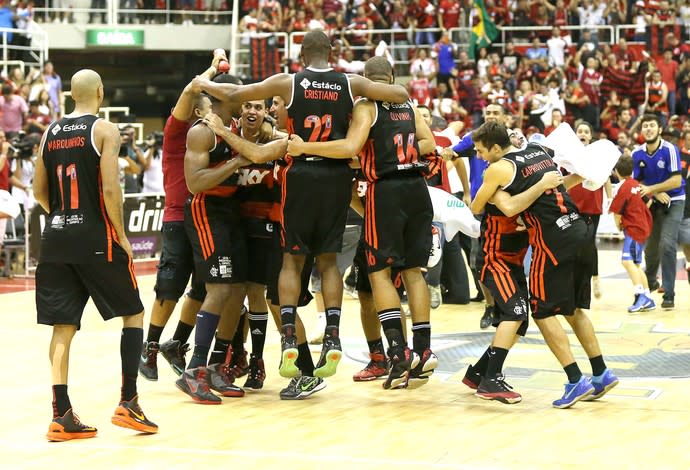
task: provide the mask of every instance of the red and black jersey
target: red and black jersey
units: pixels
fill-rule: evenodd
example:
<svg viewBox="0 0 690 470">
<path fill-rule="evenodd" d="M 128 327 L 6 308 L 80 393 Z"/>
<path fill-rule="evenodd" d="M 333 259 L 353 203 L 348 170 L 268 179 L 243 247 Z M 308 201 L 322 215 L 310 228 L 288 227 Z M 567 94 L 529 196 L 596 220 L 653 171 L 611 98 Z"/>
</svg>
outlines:
<svg viewBox="0 0 690 470">
<path fill-rule="evenodd" d="M 277 204 L 280 200 L 280 188 L 274 176 L 275 165 L 274 161 L 262 164 L 253 164 L 238 170 L 238 189 L 237 196 L 240 202 L 240 216 L 263 219 L 278 220 L 275 213 Z"/>
<path fill-rule="evenodd" d="M 415 114 L 412 102 L 408 101 L 401 104 L 375 101 L 376 117 L 369 133 L 369 137 L 360 153 L 360 162 L 364 176 L 368 181 L 373 182 L 383 177 L 411 171 L 426 171 L 427 167 L 419 158 L 419 148 L 416 136 Z"/>
<path fill-rule="evenodd" d="M 663 97 L 663 82 L 649 83 L 648 90 L 648 103 L 651 105 L 657 105 L 657 103 L 660 103 Z M 668 112 L 668 106 L 667 102 L 665 102 L 658 106 L 654 111 Z"/>
<path fill-rule="evenodd" d="M 482 280 L 486 269 L 491 269 L 507 272 L 511 269 L 505 264 L 522 265 L 529 244 L 527 230 L 519 230 L 518 220 L 519 216 L 506 217 L 497 207 L 490 203 L 486 205 L 485 212 L 481 225 L 480 246 L 482 247 L 483 263 L 481 274 Z"/>
<path fill-rule="evenodd" d="M 545 192 L 525 211 L 525 220 L 530 228 L 538 225 L 545 230 L 559 229 L 564 230 L 570 226 L 573 220 L 579 219 L 577 208 L 565 189 L 563 185 Z M 513 195 L 522 193 L 539 182 L 545 173 L 558 170 L 552 158 L 552 153 L 538 144 L 530 143 L 525 149 L 506 154 L 503 158 L 513 164 L 515 171 L 512 181 L 502 189 Z"/>
<path fill-rule="evenodd" d="M 99 118 L 94 115 L 87 114 L 75 117 L 65 117 L 54 123 L 46 130 L 46 137 L 42 151 L 43 162 L 47 173 L 49 205 L 49 212 L 42 236 L 40 260 L 44 262 L 81 263 L 89 263 L 101 261 L 112 262 L 112 243 L 117 241 L 117 235 L 107 214 L 103 194 L 100 166 L 101 155 L 93 140 L 94 125 Z"/>
<path fill-rule="evenodd" d="M 215 142 L 213 148 L 209 150 L 209 168 L 220 166 L 225 164 L 234 157 L 233 153 L 226 141 L 214 133 Z M 238 183 L 238 175 L 237 171 L 221 183 L 215 187 L 202 192 L 208 196 L 226 197 L 230 197 L 237 191 Z M 202 121 L 196 121 L 193 126 L 199 125 Z"/>
<path fill-rule="evenodd" d="M 345 74 L 330 69 L 316 69 L 309 67 L 303 71 L 293 75 L 293 88 L 291 101 L 288 106 L 288 133 L 298 135 L 306 142 L 322 142 L 342 139 L 346 137 L 354 103 L 349 81 Z M 292 157 L 286 157 L 289 162 Z M 342 161 L 347 164 L 347 159 Z"/>
</svg>

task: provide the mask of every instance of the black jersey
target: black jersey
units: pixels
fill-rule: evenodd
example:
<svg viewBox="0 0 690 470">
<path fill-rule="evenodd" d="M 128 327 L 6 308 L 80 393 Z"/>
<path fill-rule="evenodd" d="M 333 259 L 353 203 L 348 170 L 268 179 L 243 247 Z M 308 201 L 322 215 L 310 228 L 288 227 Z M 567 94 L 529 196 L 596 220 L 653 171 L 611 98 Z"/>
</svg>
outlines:
<svg viewBox="0 0 690 470">
<path fill-rule="evenodd" d="M 261 164 L 254 164 L 244 167 L 239 170 L 238 189 L 237 196 L 240 201 L 240 214 L 244 217 L 250 217 L 264 219 L 271 218 L 275 209 L 276 203 L 280 201 L 280 189 L 275 178 L 274 174 L 276 167 L 275 161 Z"/>
<path fill-rule="evenodd" d="M 507 217 L 495 205 L 488 203 L 485 208 L 485 212 L 482 218 L 481 227 L 481 244 L 483 252 L 483 261 L 485 265 L 496 263 L 500 264 L 504 261 L 521 266 L 529 243 L 527 233 L 524 227 L 520 228 L 518 222 L 518 216 Z"/>
<path fill-rule="evenodd" d="M 213 148 L 209 150 L 209 169 L 224 164 L 234 156 L 226 141 L 214 133 L 214 144 Z M 229 197 L 237 191 L 239 175 L 235 172 L 214 188 L 202 192 L 208 196 Z M 201 119 L 192 124 L 195 126 L 201 123 Z"/>
<path fill-rule="evenodd" d="M 40 261 L 47 262 L 76 263 L 88 263 L 102 261 L 112 261 L 112 244 L 117 238 L 114 229 L 106 211 L 103 195 L 100 168 L 100 153 L 93 141 L 93 129 L 98 117 L 90 114 L 74 117 L 65 117 L 51 124 L 46 131 L 46 137 L 42 150 L 42 158 L 47 172 L 49 204 L 49 212 L 42 235 Z"/>
<path fill-rule="evenodd" d="M 354 104 L 349 80 L 345 74 L 330 69 L 318 69 L 308 68 L 303 71 L 293 75 L 292 94 L 291 101 L 288 106 L 288 133 L 298 135 L 306 142 L 321 142 L 344 139 L 346 136 Z M 341 161 L 346 164 L 347 160 Z"/>
<path fill-rule="evenodd" d="M 397 104 L 385 102 L 375 102 L 376 110 L 376 117 L 369 133 L 369 137 L 360 153 L 360 162 L 364 176 L 369 181 L 373 181 L 402 172 L 419 171 L 426 168 L 425 164 L 419 160 L 419 148 L 416 136 L 415 114 L 411 100 L 401 104 Z"/>
<path fill-rule="evenodd" d="M 512 163 L 515 168 L 514 176 L 511 182 L 502 189 L 513 195 L 522 193 L 539 182 L 544 174 L 550 171 L 558 171 L 549 151 L 539 144 L 531 143 L 525 149 L 505 154 L 504 159 Z M 564 186 L 560 185 L 556 188 L 545 192 L 525 211 L 527 224 L 533 225 L 531 220 L 536 219 L 543 230 L 564 230 L 571 226 L 572 222 L 580 217 L 576 206 L 568 194 Z"/>
</svg>

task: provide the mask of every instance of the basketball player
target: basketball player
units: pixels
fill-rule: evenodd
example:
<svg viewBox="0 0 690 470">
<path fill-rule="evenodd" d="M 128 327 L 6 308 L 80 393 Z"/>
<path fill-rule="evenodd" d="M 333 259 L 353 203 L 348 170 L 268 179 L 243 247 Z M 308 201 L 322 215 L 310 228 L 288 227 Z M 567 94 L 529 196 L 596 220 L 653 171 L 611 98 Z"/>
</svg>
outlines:
<svg viewBox="0 0 690 470">
<path fill-rule="evenodd" d="M 147 419 L 138 403 L 137 384 L 137 365 L 140 345 L 143 341 L 143 309 L 132 264 L 132 249 L 124 230 L 118 160 L 120 137 L 117 126 L 96 117 L 104 95 L 101 77 L 93 70 L 81 69 L 71 78 L 71 91 L 75 104 L 74 112 L 51 124 L 44 135 L 37 160 L 34 181 L 35 198 L 48 213 L 47 224 L 42 234 L 41 255 L 36 274 L 36 299 L 38 323 L 53 326 L 50 354 L 53 389 L 53 418 L 47 434 L 48 440 L 59 441 L 95 437 L 97 428 L 83 424 L 73 411 L 67 391 L 69 356 L 71 341 L 80 326 L 84 308 L 89 298 L 93 300 L 102 317 L 106 320 L 115 317 L 123 317 L 120 353 L 122 364 L 122 385 L 120 401 L 111 420 L 113 424 L 147 433 L 156 433 L 159 427 Z"/>
<path fill-rule="evenodd" d="M 165 199 L 164 219 L 161 231 L 162 247 L 155 285 L 156 299 L 152 307 L 148 333 L 142 351 L 139 367 L 140 374 L 149 380 L 158 380 L 157 355 L 159 351 L 169 363 L 176 374 L 181 376 L 186 366 L 185 354 L 190 347 L 186 344 L 194 327 L 197 313 L 205 296 L 205 286 L 194 271 L 193 253 L 189 239 L 184 227 L 184 206 L 189 193 L 184 176 L 184 157 L 186 150 L 186 137 L 191 125 L 212 109 L 209 97 L 195 93 L 190 82 L 184 89 L 166 121 L 163 144 L 163 164 Z M 179 322 L 171 340 L 159 344 L 163 330 L 192 275 L 192 286 L 184 301 Z M 216 74 L 218 63 L 225 57 L 221 54 L 215 54 L 211 66 L 201 74 L 209 78 Z"/>
<path fill-rule="evenodd" d="M 430 308 L 429 293 L 420 268 L 426 266 L 431 248 L 431 225 L 433 210 L 423 174 L 427 169 L 427 164 L 420 160 L 420 156 L 432 153 L 435 148 L 433 134 L 410 102 L 399 104 L 383 101 L 361 100 L 354 108 L 352 121 L 345 140 L 326 142 L 304 142 L 298 135 L 292 135 L 287 149 L 290 155 L 319 155 L 333 159 L 350 157 L 359 154 L 362 171 L 368 183 L 365 214 L 365 243 L 369 277 L 378 314 L 389 344 L 390 372 L 383 388 L 390 389 L 420 386 L 427 382 L 438 362 L 437 358 L 430 348 Z M 391 279 L 392 267 L 401 267 L 413 321 L 413 334 L 414 352 L 407 347 L 402 332 L 400 299 Z M 393 83 L 393 68 L 384 57 L 374 57 L 365 63 L 365 76 L 379 83 Z"/>
<path fill-rule="evenodd" d="M 300 277 L 307 254 L 315 255 L 317 267 L 322 277 L 322 292 L 326 309 L 326 326 L 321 357 L 314 373 L 317 379 L 333 375 L 342 356 L 339 331 L 343 284 L 336 262 L 336 255 L 341 249 L 348 205 L 350 201 L 352 174 L 346 160 L 325 159 L 315 156 L 297 159 L 288 158 L 282 189 L 282 243 L 285 253 L 279 282 L 282 324 L 281 338 L 282 356 L 280 374 L 285 377 L 294 377 L 299 373 L 295 364 L 298 354 L 295 332 L 296 307 L 301 289 Z M 215 96 L 233 102 L 267 98 L 278 95 L 288 104 L 289 130 L 306 140 L 323 142 L 345 138 L 353 103 L 353 96 L 364 96 L 372 99 L 403 103 L 410 97 L 403 86 L 376 83 L 356 75 L 349 76 L 332 70 L 328 65 L 331 48 L 328 36 L 320 30 L 305 34 L 301 50 L 301 55 L 307 69 L 294 75 L 278 74 L 259 83 L 245 86 L 219 85 L 200 78 L 198 84 L 204 90 Z M 303 385 L 320 386 L 320 382 L 305 378 Z"/>
<path fill-rule="evenodd" d="M 472 209 L 475 214 L 483 211 L 487 202 L 493 197 L 495 205 L 507 216 L 512 216 L 524 209 L 523 218 L 527 225 L 533 252 L 529 284 L 532 315 L 548 345 L 563 367 L 568 377 L 563 397 L 553 402 L 553 407 L 566 408 L 591 395 L 591 399 L 600 398 L 618 383 L 618 379 L 606 366 L 591 321 L 581 309 L 576 311 L 573 272 L 574 259 L 591 226 L 587 226 L 563 186 L 571 187 L 583 180 L 577 174 L 564 177 L 564 184 L 545 192 L 532 204 L 515 204 L 514 198 L 537 184 L 546 173 L 557 169 L 549 153 L 538 144 L 530 144 L 520 152 L 512 152 L 507 129 L 501 123 L 490 122 L 481 126 L 473 135 L 477 150 L 483 159 L 491 163 L 485 175 L 485 179 L 473 202 Z M 572 354 L 567 336 L 555 315 L 563 315 L 572 327 L 589 358 L 593 373 L 592 383 L 583 376 Z M 506 198 L 513 199 L 513 205 L 504 203 Z"/>
</svg>

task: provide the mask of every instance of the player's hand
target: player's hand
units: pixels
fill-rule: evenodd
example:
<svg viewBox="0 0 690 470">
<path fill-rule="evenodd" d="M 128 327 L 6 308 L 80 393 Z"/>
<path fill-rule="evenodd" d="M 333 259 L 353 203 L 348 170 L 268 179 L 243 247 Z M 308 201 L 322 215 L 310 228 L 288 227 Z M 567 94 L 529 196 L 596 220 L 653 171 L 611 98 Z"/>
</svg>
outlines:
<svg viewBox="0 0 690 470">
<path fill-rule="evenodd" d="M 471 206 L 471 195 L 468 193 L 463 193 L 463 197 L 462 199 L 466 206 L 469 207 Z"/>
<path fill-rule="evenodd" d="M 443 148 L 441 152 L 441 157 L 446 161 L 452 160 L 454 153 L 452 149 L 453 148 L 448 147 L 447 148 Z"/>
<path fill-rule="evenodd" d="M 564 180 L 562 174 L 557 171 L 550 171 L 545 173 L 540 181 L 545 190 L 547 190 L 555 188 L 562 184 Z"/>
<path fill-rule="evenodd" d="M 292 156 L 298 156 L 304 153 L 302 147 L 304 141 L 299 135 L 291 134 L 288 141 L 287 153 Z"/>
<path fill-rule="evenodd" d="M 195 94 L 200 94 L 203 90 L 203 86 L 202 86 L 206 80 L 202 77 L 200 76 L 196 76 L 192 81 L 190 84 L 191 92 Z"/>
<path fill-rule="evenodd" d="M 243 156 L 238 156 L 233 159 L 233 160 L 238 162 L 242 168 L 243 167 L 248 166 L 252 164 L 252 161 Z"/>
<path fill-rule="evenodd" d="M 660 192 L 655 195 L 654 198 L 658 201 L 663 204 L 668 204 L 672 201 L 671 200 L 670 196 L 665 192 Z"/>
<path fill-rule="evenodd" d="M 640 185 L 640 190 L 639 192 L 640 196 L 647 196 L 651 197 L 651 192 L 648 186 L 646 185 Z"/>
<path fill-rule="evenodd" d="M 213 132 L 220 135 L 225 129 L 225 126 L 221 118 L 217 115 L 211 112 L 210 112 L 204 117 L 203 121 Z"/>
<path fill-rule="evenodd" d="M 258 142 L 266 142 L 271 141 L 274 135 L 273 126 L 268 122 L 263 122 L 259 129 Z"/>
<path fill-rule="evenodd" d="M 129 241 L 127 237 L 126 236 L 122 236 L 120 237 L 119 238 L 119 243 L 120 245 L 128 255 L 131 258 L 133 258 L 133 250 Z"/>
<path fill-rule="evenodd" d="M 211 65 L 217 70 L 218 70 L 218 66 L 220 61 L 222 60 L 227 61 L 226 53 L 224 49 L 214 49 L 214 54 Z"/>
</svg>

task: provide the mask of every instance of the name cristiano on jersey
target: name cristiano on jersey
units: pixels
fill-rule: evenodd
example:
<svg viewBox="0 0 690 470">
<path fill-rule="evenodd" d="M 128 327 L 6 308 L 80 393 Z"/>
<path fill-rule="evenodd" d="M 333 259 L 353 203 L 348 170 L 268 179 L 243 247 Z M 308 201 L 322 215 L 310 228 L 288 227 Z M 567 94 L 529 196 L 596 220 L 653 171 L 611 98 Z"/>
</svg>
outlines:
<svg viewBox="0 0 690 470">
<path fill-rule="evenodd" d="M 338 92 L 332 91 L 306 89 L 308 90 L 304 90 L 304 99 L 317 100 L 337 101 L 339 97 Z"/>
</svg>

